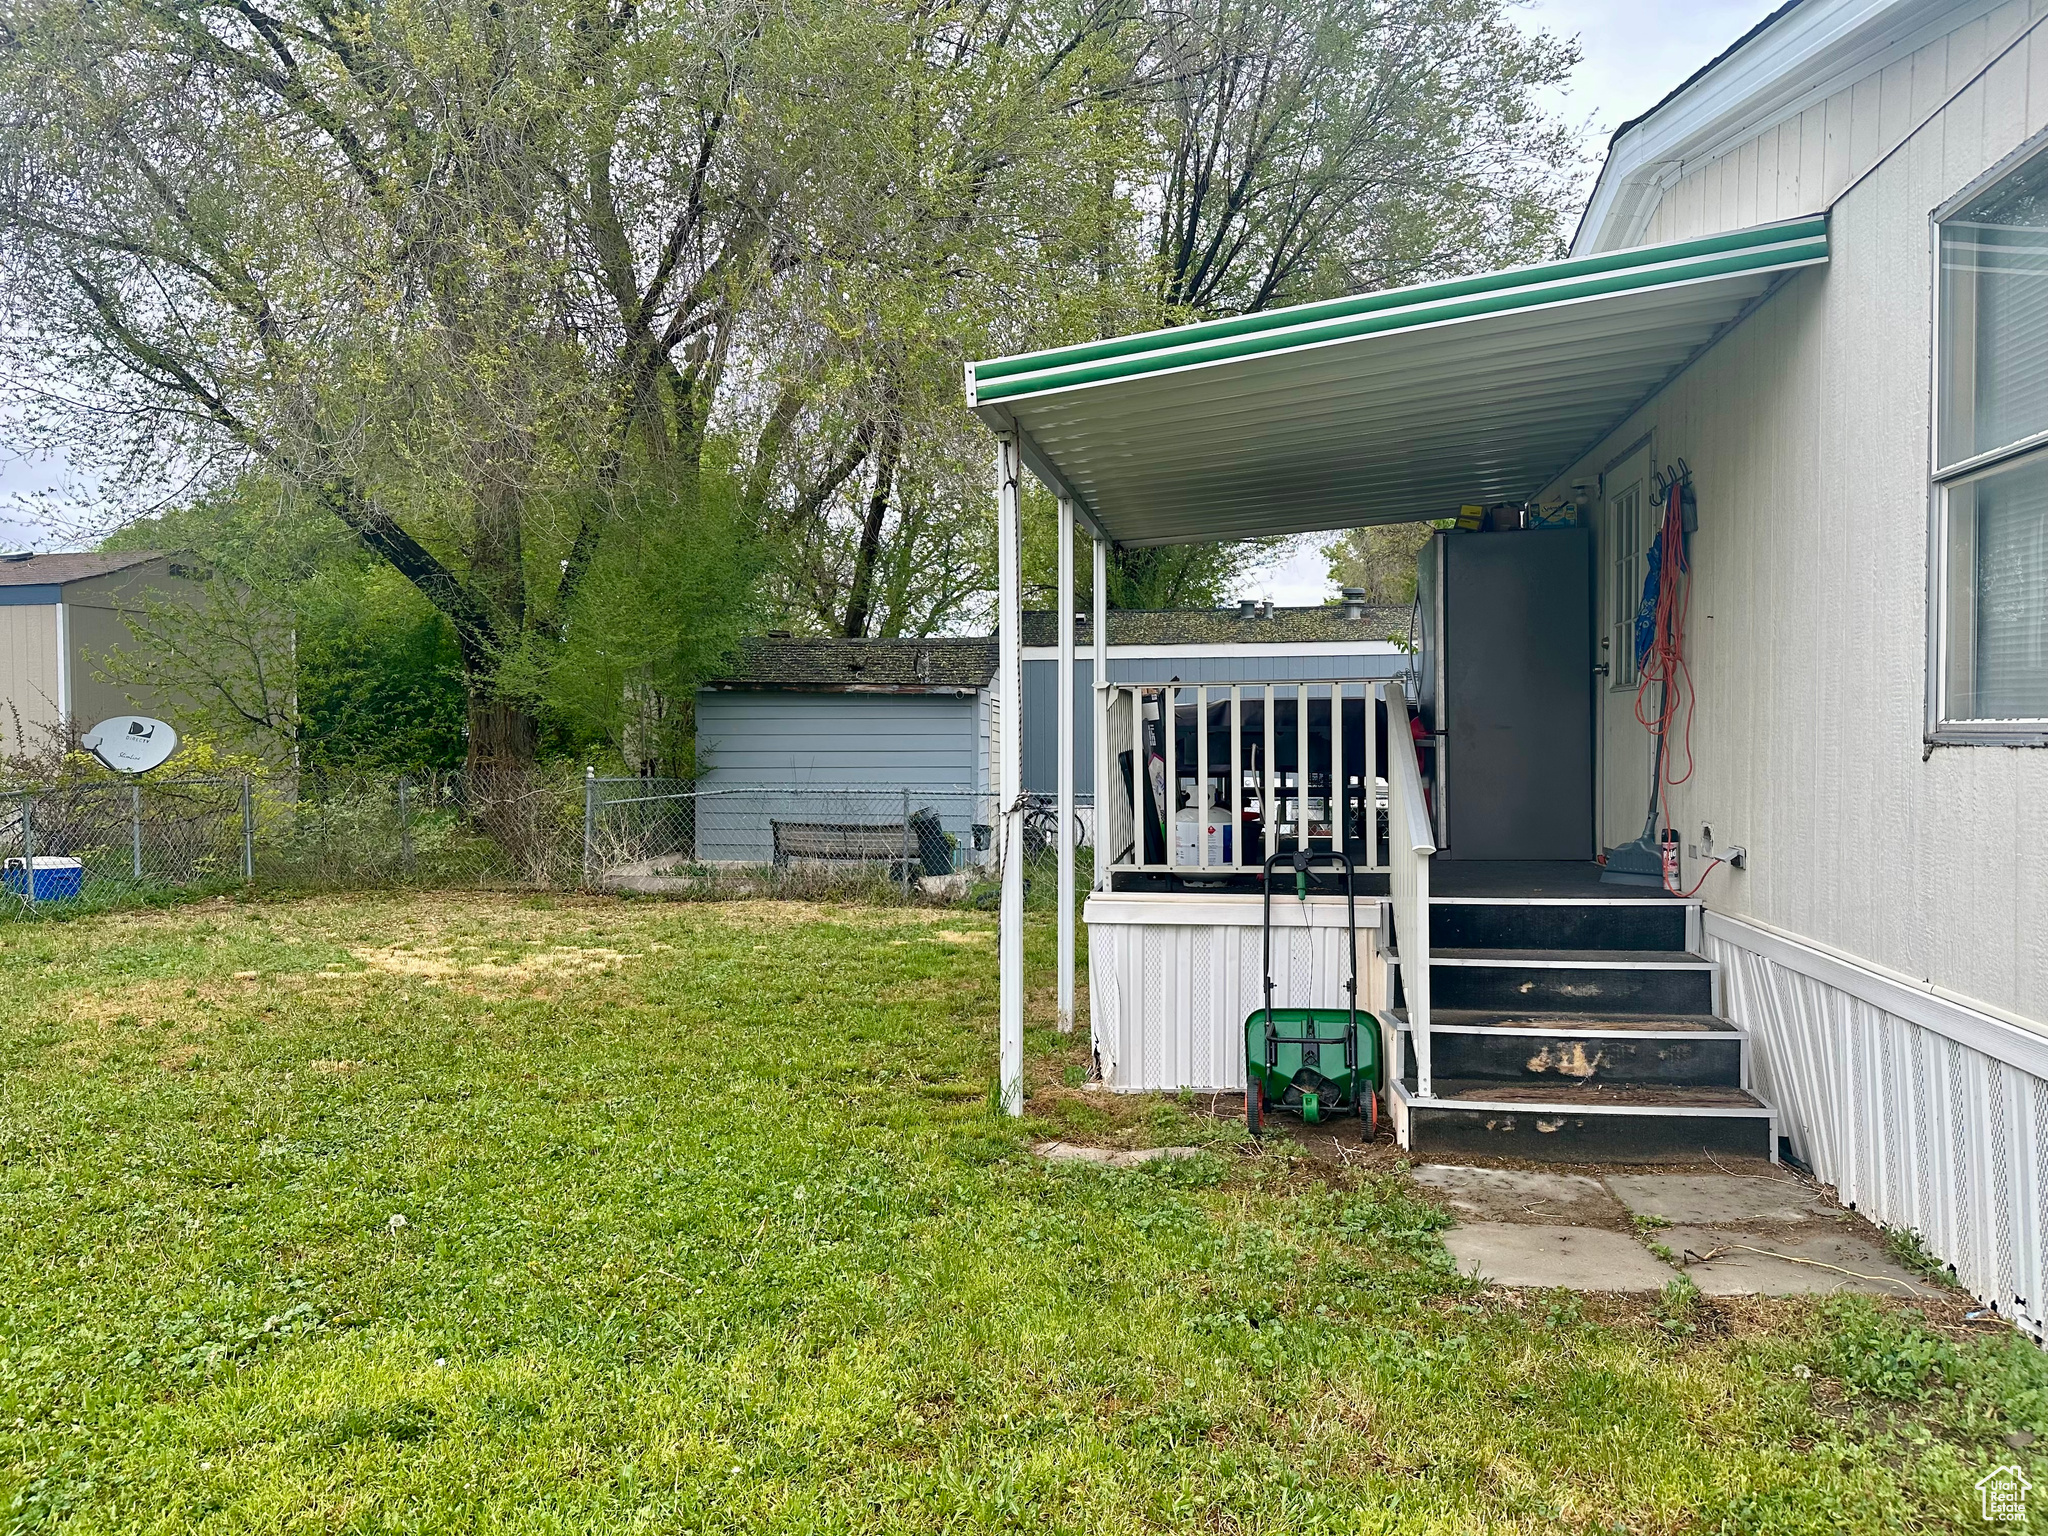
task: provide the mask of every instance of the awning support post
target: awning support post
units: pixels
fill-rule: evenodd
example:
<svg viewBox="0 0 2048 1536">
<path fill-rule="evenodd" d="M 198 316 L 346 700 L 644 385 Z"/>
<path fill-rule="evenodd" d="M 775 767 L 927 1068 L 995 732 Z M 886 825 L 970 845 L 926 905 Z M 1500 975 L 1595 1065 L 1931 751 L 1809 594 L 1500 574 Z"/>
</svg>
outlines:
<svg viewBox="0 0 2048 1536">
<path fill-rule="evenodd" d="M 1022 694 L 1021 641 L 1020 451 L 1014 434 L 1001 434 L 997 446 L 1000 710 L 998 737 L 999 830 L 1001 855 L 1001 889 L 999 913 L 999 1091 L 1004 1113 L 1021 1117 L 1024 1105 L 1023 1078 L 1024 944 L 1023 924 L 1024 866 L 1021 757 Z"/>
<path fill-rule="evenodd" d="M 1092 740 L 1092 800 L 1094 831 L 1094 889 L 1101 891 L 1109 890 L 1111 858 L 1115 852 L 1107 847 L 1111 750 L 1107 739 L 1109 694 L 1107 612 L 1107 571 L 1108 543 L 1099 537 L 1092 539 L 1092 605 L 1091 618 L 1093 718 Z"/>
<path fill-rule="evenodd" d="M 1075 1018 L 1075 852 L 1073 830 L 1075 825 L 1074 750 L 1074 631 L 1075 621 L 1073 551 L 1074 518 L 1072 501 L 1062 495 L 1058 502 L 1058 584 L 1057 783 L 1057 1008 L 1056 1027 L 1061 1034 L 1073 1031 Z"/>
</svg>

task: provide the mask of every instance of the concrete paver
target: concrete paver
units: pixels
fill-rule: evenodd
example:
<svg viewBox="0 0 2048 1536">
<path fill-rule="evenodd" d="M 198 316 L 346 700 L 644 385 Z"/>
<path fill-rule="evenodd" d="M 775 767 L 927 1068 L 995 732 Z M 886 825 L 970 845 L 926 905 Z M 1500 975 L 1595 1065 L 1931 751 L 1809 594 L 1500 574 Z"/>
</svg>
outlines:
<svg viewBox="0 0 2048 1536">
<path fill-rule="evenodd" d="M 1720 1175 L 1673 1175 L 1611 1174 L 1604 1183 L 1632 1214 L 1662 1218 L 1669 1222 L 1696 1225 L 1720 1225 L 1803 1220 L 1828 1213 L 1817 1192 L 1792 1176 L 1781 1179 Z"/>
<path fill-rule="evenodd" d="M 1529 1223 L 1619 1222 L 1627 1215 L 1618 1201 L 1594 1178 L 1573 1174 L 1448 1165 L 1424 1165 L 1412 1169 L 1412 1178 L 1436 1194 L 1466 1220 Z"/>
<path fill-rule="evenodd" d="M 1086 1163 L 1100 1166 L 1126 1168 L 1161 1160 L 1176 1160 L 1200 1155 L 1202 1149 L 1188 1146 L 1164 1147 L 1133 1150 L 1122 1150 L 1084 1146 L 1057 1141 L 1035 1144 L 1033 1151 L 1047 1161 L 1057 1163 Z"/>
<path fill-rule="evenodd" d="M 1938 1296 L 1940 1290 L 1899 1266 L 1875 1243 L 1855 1233 L 1818 1226 L 1794 1236 L 1753 1232 L 1733 1227 L 1677 1226 L 1655 1233 L 1653 1238 L 1671 1250 L 1702 1293 L 1715 1296 L 1832 1294 L 1846 1291 L 1902 1298 Z"/>
<path fill-rule="evenodd" d="M 1628 1234 L 1597 1228 L 1516 1223 L 1475 1223 L 1446 1231 L 1443 1242 L 1458 1262 L 1460 1271 L 1498 1284 L 1521 1287 L 1564 1287 L 1585 1291 L 1659 1291 L 1674 1278 L 1674 1272 Z"/>
</svg>

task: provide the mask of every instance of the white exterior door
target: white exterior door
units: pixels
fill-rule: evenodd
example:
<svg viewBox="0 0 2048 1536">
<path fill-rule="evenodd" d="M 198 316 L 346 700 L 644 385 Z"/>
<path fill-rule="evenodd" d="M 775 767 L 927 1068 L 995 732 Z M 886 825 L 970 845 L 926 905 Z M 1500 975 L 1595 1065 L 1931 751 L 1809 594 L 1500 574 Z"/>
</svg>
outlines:
<svg viewBox="0 0 2048 1536">
<path fill-rule="evenodd" d="M 1596 728 L 1599 842 L 1609 848 L 1639 836 L 1649 804 L 1653 749 L 1651 734 L 1636 720 L 1637 674 L 1634 647 L 1635 616 L 1640 602 L 1652 532 L 1651 443 L 1644 441 L 1610 466 L 1602 476 L 1599 533 L 1601 628 L 1600 660 L 1609 668 L 1599 698 Z"/>
</svg>

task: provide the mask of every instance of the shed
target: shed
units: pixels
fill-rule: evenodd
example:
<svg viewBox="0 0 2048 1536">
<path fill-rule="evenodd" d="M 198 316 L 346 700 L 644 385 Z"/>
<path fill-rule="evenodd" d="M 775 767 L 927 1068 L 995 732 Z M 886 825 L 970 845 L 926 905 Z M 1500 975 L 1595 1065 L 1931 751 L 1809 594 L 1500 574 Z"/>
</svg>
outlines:
<svg viewBox="0 0 2048 1536">
<path fill-rule="evenodd" d="M 1400 673 L 1409 647 L 1412 604 L 1368 604 L 1348 598 L 1341 604 L 1280 607 L 1247 599 L 1229 608 L 1186 610 L 1109 610 L 1107 679 L 1113 683 L 1251 683 L 1333 679 L 1373 681 Z M 1058 615 L 1049 611 L 1028 611 L 1022 615 L 1022 667 L 1024 786 L 1028 794 L 1053 795 L 1057 787 Z M 1089 614 L 1076 616 L 1073 709 L 1074 784 L 1077 795 L 1093 797 L 1093 631 Z"/>
<path fill-rule="evenodd" d="M 992 816 L 990 737 L 995 711 L 996 641 L 990 637 L 866 640 L 769 637 L 748 641 L 728 673 L 703 685 L 697 694 L 696 733 L 699 768 L 697 855 L 706 862 L 767 863 L 778 856 L 776 823 L 847 827 L 901 827 L 907 816 L 935 820 L 958 866 L 986 853 Z M 924 837 L 924 856 L 935 860 L 934 838 Z"/>
<path fill-rule="evenodd" d="M 135 644 L 123 613 L 139 611 L 147 599 L 190 598 L 211 573 L 204 567 L 161 552 L 22 553 L 0 556 L 0 734 L 8 751 L 30 749 L 73 726 L 80 729 L 138 706 L 150 714 L 175 715 L 177 701 L 167 698 L 133 699 L 95 674 L 95 659 L 118 647 Z M 27 740 L 13 740 L 17 728 Z"/>
</svg>

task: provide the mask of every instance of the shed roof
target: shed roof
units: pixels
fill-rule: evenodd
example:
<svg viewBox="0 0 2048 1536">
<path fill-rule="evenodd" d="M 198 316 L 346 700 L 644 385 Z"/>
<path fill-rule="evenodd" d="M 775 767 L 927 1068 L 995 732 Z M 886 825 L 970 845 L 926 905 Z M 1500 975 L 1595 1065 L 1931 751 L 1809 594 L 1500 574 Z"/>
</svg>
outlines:
<svg viewBox="0 0 2048 1536">
<path fill-rule="evenodd" d="M 988 687 L 998 666 L 998 641 L 989 637 L 864 640 L 766 637 L 745 641 L 735 665 L 705 686 L 722 689 L 778 689 L 814 691 L 957 692 Z"/>
<path fill-rule="evenodd" d="M 1529 499 L 1742 316 L 1788 271 L 1828 260 L 1827 219 L 1817 216 L 1669 244 L 1596 255 L 970 364 L 968 401 L 992 428 L 1017 432 L 1025 464 L 1107 538 L 1132 547 L 1241 539 L 1451 515 L 1460 505 Z"/>
<path fill-rule="evenodd" d="M 165 558 L 161 551 L 121 551 L 116 552 L 42 553 L 0 556 L 0 587 L 64 584 L 103 576 Z"/>
<path fill-rule="evenodd" d="M 1341 642 L 1385 642 L 1391 635 L 1407 633 L 1410 605 L 1366 605 L 1360 619 L 1347 619 L 1340 605 L 1274 607 L 1269 616 L 1243 617 L 1239 608 L 1184 610 L 1113 610 L 1107 615 L 1109 646 L 1243 645 L 1256 646 Z M 1058 615 L 1051 611 L 1030 610 L 1022 613 L 1022 645 L 1047 648 L 1058 644 Z M 1077 615 L 1077 635 L 1087 637 L 1092 627 L 1088 614 Z"/>
</svg>

